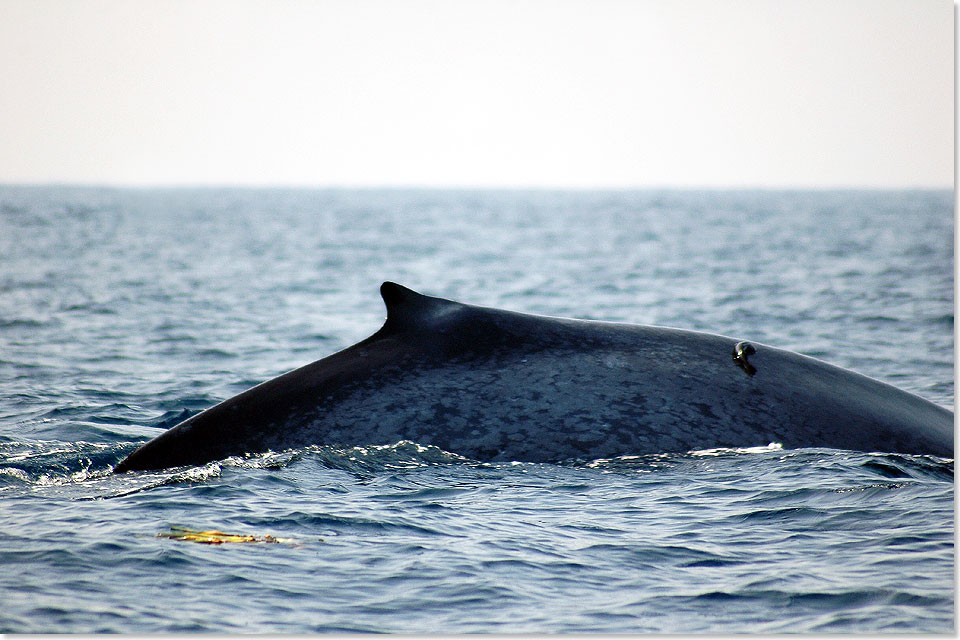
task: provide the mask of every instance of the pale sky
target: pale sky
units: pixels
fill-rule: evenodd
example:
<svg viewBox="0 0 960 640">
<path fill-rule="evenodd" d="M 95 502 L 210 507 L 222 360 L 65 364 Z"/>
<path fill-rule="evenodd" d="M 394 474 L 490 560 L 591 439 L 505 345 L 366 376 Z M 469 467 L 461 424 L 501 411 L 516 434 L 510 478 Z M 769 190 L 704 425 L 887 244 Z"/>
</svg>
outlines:
<svg viewBox="0 0 960 640">
<path fill-rule="evenodd" d="M 625 187 L 949 187 L 953 184 L 954 4 L 946 0 L 600 0 L 580 1 L 462 0 L 224 1 L 0 0 L 0 183 L 215 184 L 334 186 Z"/>
</svg>

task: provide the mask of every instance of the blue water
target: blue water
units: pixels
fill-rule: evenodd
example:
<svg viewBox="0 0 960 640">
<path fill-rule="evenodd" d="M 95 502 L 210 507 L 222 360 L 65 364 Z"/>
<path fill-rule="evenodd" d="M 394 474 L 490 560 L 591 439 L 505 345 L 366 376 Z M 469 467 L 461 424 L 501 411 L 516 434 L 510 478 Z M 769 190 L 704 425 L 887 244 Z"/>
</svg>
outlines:
<svg viewBox="0 0 960 640">
<path fill-rule="evenodd" d="M 384 316 L 377 285 L 388 278 L 428 294 L 527 312 L 682 327 L 738 336 L 808 354 L 868 374 L 953 409 L 953 200 L 950 192 L 618 192 L 348 191 L 204 189 L 153 190 L 7 186 L 0 196 L 0 632 L 306 632 L 331 631 L 460 632 L 951 632 L 954 628 L 954 462 L 940 458 L 770 446 L 552 464 L 484 464 L 415 443 L 345 449 L 317 446 L 165 471 L 111 475 L 111 465 L 179 419 L 271 377 L 352 344 L 377 329 Z M 157 537 L 175 527 L 290 538 L 288 542 L 208 545 Z"/>
</svg>

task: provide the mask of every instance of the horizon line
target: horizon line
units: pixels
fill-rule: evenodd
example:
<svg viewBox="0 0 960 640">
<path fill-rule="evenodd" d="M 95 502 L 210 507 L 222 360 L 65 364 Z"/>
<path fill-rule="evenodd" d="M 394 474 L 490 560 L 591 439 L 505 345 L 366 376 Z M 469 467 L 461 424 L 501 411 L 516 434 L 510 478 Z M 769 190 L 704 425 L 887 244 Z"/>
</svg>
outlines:
<svg viewBox="0 0 960 640">
<path fill-rule="evenodd" d="M 933 185 L 813 184 L 753 185 L 749 184 L 735 185 L 687 184 L 585 185 L 535 184 L 445 184 L 413 183 L 317 183 L 295 182 L 182 182 L 64 181 L 60 180 L 38 181 L 10 181 L 0 180 L 0 187 L 53 188 L 90 188 L 139 190 L 148 189 L 168 190 L 187 189 L 313 190 L 374 191 L 558 191 L 580 192 L 595 191 L 940 191 L 955 191 L 955 184 Z"/>
</svg>

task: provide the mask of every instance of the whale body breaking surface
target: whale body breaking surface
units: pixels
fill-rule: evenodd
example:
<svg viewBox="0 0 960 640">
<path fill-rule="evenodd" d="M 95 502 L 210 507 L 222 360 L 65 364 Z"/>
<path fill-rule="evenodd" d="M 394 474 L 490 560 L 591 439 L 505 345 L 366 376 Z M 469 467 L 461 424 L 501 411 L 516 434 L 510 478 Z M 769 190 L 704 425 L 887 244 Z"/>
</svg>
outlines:
<svg viewBox="0 0 960 640">
<path fill-rule="evenodd" d="M 388 313 L 382 329 L 360 343 L 256 386 L 183 421 L 138 448 L 115 467 L 117 472 L 202 464 L 231 456 L 314 445 L 348 446 L 393 444 L 404 439 L 478 460 L 551 462 L 780 443 L 784 448 L 818 447 L 953 457 L 953 414 L 943 407 L 879 381 L 807 356 L 761 344 L 689 330 L 539 316 L 471 305 L 421 294 L 387 281 L 380 288 Z"/>
</svg>

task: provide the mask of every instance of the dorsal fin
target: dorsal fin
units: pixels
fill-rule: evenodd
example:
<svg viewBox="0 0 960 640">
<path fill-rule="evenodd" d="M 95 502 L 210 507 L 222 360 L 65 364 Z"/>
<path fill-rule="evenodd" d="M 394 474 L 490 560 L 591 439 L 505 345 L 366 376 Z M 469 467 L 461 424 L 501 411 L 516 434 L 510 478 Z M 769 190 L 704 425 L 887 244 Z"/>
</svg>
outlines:
<svg viewBox="0 0 960 640">
<path fill-rule="evenodd" d="M 415 324 L 420 326 L 432 324 L 440 313 L 449 307 L 458 306 L 455 302 L 441 298 L 431 297 L 390 281 L 385 281 L 379 289 L 387 310 L 386 326 L 401 327 Z"/>
<path fill-rule="evenodd" d="M 390 281 L 384 281 L 380 287 L 380 292 L 387 309 L 388 319 L 398 314 L 407 314 L 407 307 L 418 307 L 418 299 L 426 299 L 427 297 L 411 289 Z"/>
</svg>

